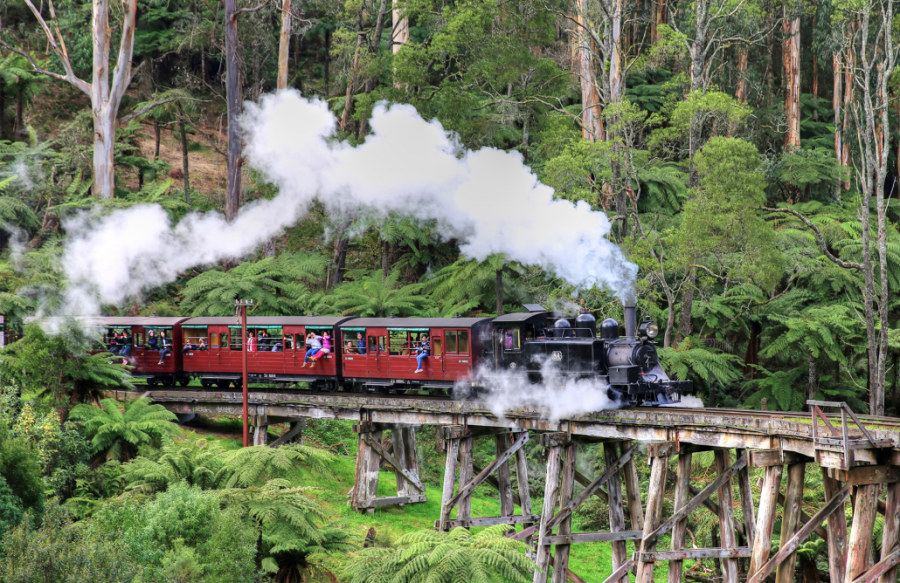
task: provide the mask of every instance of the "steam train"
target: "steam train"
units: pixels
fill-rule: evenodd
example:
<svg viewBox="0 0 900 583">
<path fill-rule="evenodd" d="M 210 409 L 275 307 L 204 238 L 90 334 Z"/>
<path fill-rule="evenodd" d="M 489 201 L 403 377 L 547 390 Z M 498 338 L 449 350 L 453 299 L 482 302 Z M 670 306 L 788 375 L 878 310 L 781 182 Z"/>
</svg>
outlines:
<svg viewBox="0 0 900 583">
<path fill-rule="evenodd" d="M 541 383 L 549 373 L 555 383 L 562 379 L 591 379 L 607 384 L 608 397 L 635 406 L 673 403 L 692 391 L 691 381 L 669 379 L 660 364 L 653 341 L 659 329 L 648 319 L 638 325 L 634 306 L 625 306 L 625 336 L 614 318 L 601 321 L 598 334 L 596 319 L 587 312 L 574 316 L 547 310 L 537 304 L 528 304 L 525 311 L 492 318 L 384 318 L 307 316 L 303 317 L 247 317 L 247 335 L 254 338 L 253 351 L 248 353 L 248 383 L 288 388 L 301 381 L 315 391 L 392 392 L 419 391 L 454 393 L 454 387 L 469 389 L 456 392 L 456 396 L 490 388 L 492 375 L 519 375 L 524 383 Z M 101 329 L 108 349 L 128 360 L 134 377 L 145 379 L 148 385 L 186 386 L 195 378 L 206 388 L 241 387 L 243 338 L 240 324 L 232 317 L 96 317 L 90 322 Z M 310 367 L 307 363 L 306 335 L 331 335 L 333 350 Z M 422 372 L 417 372 L 416 349 L 427 334 L 430 342 L 429 356 L 422 363 Z M 151 347 L 150 336 L 161 337 L 164 331 L 172 350 L 163 354 Z"/>
</svg>

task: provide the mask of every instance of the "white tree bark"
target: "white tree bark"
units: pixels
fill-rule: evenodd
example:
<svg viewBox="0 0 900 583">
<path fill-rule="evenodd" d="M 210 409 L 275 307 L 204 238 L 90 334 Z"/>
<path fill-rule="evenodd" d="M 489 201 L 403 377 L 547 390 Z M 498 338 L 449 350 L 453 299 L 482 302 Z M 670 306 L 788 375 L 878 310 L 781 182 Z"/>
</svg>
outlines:
<svg viewBox="0 0 900 583">
<path fill-rule="evenodd" d="M 62 63 L 65 74 L 48 71 L 38 66 L 28 53 L 0 42 L 5 47 L 27 57 L 37 72 L 69 83 L 90 97 L 94 130 L 94 181 L 92 189 L 95 196 L 112 199 L 114 192 L 115 176 L 113 159 L 116 123 L 122 98 L 132 80 L 133 74 L 131 65 L 137 14 L 137 0 L 123 0 L 124 12 L 120 28 L 121 34 L 116 64 L 110 81 L 110 37 L 112 33 L 109 23 L 109 0 L 92 0 L 92 24 L 93 62 L 91 82 L 84 81 L 76 76 L 73 70 L 66 46 L 58 25 L 53 2 L 48 0 L 51 28 L 31 0 L 25 0 L 44 32 L 50 47 Z"/>
</svg>

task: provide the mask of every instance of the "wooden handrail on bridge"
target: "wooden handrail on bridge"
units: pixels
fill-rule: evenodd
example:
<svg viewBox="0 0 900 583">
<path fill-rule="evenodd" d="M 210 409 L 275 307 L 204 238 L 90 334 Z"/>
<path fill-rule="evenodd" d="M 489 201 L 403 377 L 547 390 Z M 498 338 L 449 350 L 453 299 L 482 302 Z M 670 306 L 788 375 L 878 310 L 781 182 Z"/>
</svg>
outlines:
<svg viewBox="0 0 900 583">
<path fill-rule="evenodd" d="M 840 437 L 843 455 L 842 468 L 846 470 L 853 466 L 853 451 L 850 446 L 849 434 L 847 418 L 848 413 L 874 449 L 881 447 L 852 410 L 845 402 L 811 400 L 807 400 L 805 404 L 809 405 L 812 423 L 811 434 L 813 445 L 816 451 L 816 461 L 820 462 L 820 451 L 816 446 L 827 444 L 825 440 Z M 841 417 L 841 428 L 840 432 L 831 424 L 821 408 L 835 408 L 840 409 Z M 824 421 L 826 428 L 831 432 L 831 437 L 822 438 L 818 436 L 818 418 Z"/>
</svg>

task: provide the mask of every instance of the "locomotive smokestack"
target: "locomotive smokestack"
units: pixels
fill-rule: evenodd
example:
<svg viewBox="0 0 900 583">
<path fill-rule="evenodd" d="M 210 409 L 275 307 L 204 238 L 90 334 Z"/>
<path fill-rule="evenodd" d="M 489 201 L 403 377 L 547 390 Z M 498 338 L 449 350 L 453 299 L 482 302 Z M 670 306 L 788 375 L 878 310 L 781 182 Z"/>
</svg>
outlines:
<svg viewBox="0 0 900 583">
<path fill-rule="evenodd" d="M 625 331 L 627 341 L 628 340 L 634 340 L 636 336 L 636 300 L 632 297 L 623 301 L 624 307 Z"/>
</svg>

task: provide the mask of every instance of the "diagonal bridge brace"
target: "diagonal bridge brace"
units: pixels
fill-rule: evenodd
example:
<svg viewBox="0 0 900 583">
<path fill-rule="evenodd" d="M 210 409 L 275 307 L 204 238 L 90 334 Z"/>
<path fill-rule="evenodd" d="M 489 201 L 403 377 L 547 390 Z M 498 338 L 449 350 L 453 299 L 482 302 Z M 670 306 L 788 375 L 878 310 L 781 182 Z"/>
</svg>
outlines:
<svg viewBox="0 0 900 583">
<path fill-rule="evenodd" d="M 516 439 L 514 443 L 476 476 L 466 486 L 461 486 L 459 492 L 448 501 L 445 507 L 444 512 L 449 514 L 449 510 L 458 504 L 463 497 L 470 495 L 479 484 L 486 480 L 487 477 L 494 472 L 525 444 L 529 439 L 527 431 L 523 431 Z"/>
<path fill-rule="evenodd" d="M 781 545 L 779 552 L 761 567 L 758 571 L 748 578 L 747 583 L 760 583 L 783 562 L 796 551 L 800 545 L 814 530 L 818 526 L 836 510 L 841 507 L 849 496 L 851 487 L 848 483 L 839 491 L 790 539 Z"/>
<path fill-rule="evenodd" d="M 386 461 L 408 481 L 412 485 L 421 493 L 425 493 L 425 488 L 421 481 L 413 475 L 397 460 L 389 453 L 382 448 L 380 443 L 373 439 L 370 434 L 365 434 L 364 441 L 372 450 Z"/>
<path fill-rule="evenodd" d="M 685 518 L 702 504 L 727 481 L 731 479 L 739 470 L 746 466 L 747 462 L 747 454 L 744 453 L 737 462 L 711 482 L 683 507 L 678 511 L 668 520 L 647 536 L 643 541 L 643 548 L 648 548 L 657 542 L 659 538 L 672 530 L 677 522 Z"/>
</svg>

